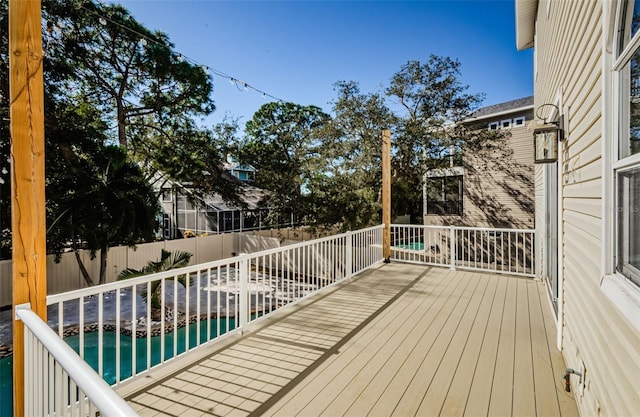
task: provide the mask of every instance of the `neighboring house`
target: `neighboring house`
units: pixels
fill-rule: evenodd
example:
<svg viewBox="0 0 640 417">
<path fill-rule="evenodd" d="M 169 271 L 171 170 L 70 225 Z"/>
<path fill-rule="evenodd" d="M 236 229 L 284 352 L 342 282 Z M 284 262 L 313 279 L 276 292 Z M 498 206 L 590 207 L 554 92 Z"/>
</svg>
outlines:
<svg viewBox="0 0 640 417">
<path fill-rule="evenodd" d="M 180 184 L 164 179 L 157 182 L 160 195 L 160 202 L 162 210 L 162 239 L 172 239 L 186 237 L 195 235 L 245 231 L 286 226 L 291 226 L 294 222 L 292 210 L 279 211 L 259 205 L 266 195 L 266 191 L 248 184 L 239 183 L 240 191 L 240 198 L 244 207 L 237 207 L 223 200 L 221 196 L 217 194 L 202 196 L 197 195 L 187 184 Z"/>
<path fill-rule="evenodd" d="M 535 168 L 536 242 L 536 271 L 548 286 L 558 325 L 558 346 L 562 351 L 568 367 L 583 375 L 570 374 L 571 385 L 582 416 L 640 416 L 640 140 L 640 71 L 640 1 L 552 1 L 516 0 L 517 44 L 518 49 L 534 48 L 534 104 L 537 114 L 548 121 L 563 121 L 565 139 L 558 142 L 558 162 L 537 164 Z"/>
<path fill-rule="evenodd" d="M 249 165 L 243 165 L 238 162 L 231 157 L 227 157 L 227 161 L 224 165 L 224 169 L 233 176 L 244 182 L 249 183 L 253 183 L 255 180 L 255 168 Z"/>
<path fill-rule="evenodd" d="M 533 143 L 531 125 L 533 118 L 533 96 L 481 108 L 477 111 L 464 123 L 473 129 L 503 130 L 506 134 L 506 146 L 498 152 L 487 153 L 463 152 L 462 165 L 456 165 L 452 158 L 450 167 L 431 170 L 426 174 L 424 192 L 424 224 L 439 225 L 459 225 L 532 229 L 534 225 L 533 172 Z"/>
</svg>

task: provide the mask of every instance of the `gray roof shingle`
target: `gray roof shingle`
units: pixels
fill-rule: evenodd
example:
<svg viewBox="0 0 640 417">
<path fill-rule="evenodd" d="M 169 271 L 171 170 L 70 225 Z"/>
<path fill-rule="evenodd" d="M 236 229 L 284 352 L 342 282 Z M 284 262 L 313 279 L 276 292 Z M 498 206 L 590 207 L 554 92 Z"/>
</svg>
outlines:
<svg viewBox="0 0 640 417">
<path fill-rule="evenodd" d="M 488 106 L 481 108 L 472 114 L 471 118 L 481 118 L 493 114 L 506 112 L 507 111 L 530 106 L 533 106 L 534 102 L 534 96 L 530 96 L 509 101 Z"/>
</svg>

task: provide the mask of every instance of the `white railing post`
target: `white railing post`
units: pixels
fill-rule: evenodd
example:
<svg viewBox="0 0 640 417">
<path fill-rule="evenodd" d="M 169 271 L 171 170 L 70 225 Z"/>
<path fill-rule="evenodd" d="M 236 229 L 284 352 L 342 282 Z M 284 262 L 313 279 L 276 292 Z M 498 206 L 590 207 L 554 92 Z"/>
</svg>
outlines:
<svg viewBox="0 0 640 417">
<path fill-rule="evenodd" d="M 241 254 L 239 261 L 239 286 L 238 303 L 237 305 L 240 310 L 239 313 L 239 321 L 238 328 L 241 335 L 243 334 L 248 321 L 249 304 L 250 302 L 248 295 L 248 289 L 249 269 L 248 265 L 249 259 L 246 254 Z"/>
<path fill-rule="evenodd" d="M 456 235 L 455 228 L 454 226 L 450 226 L 450 248 L 449 252 L 450 260 L 450 269 L 455 270 L 456 268 L 456 256 L 455 252 L 456 244 Z"/>
<path fill-rule="evenodd" d="M 346 266 L 345 264 L 346 275 L 346 279 L 351 280 L 353 273 L 353 234 L 351 231 L 347 231 L 345 236 L 346 248 L 345 254 L 345 258 Z"/>
</svg>

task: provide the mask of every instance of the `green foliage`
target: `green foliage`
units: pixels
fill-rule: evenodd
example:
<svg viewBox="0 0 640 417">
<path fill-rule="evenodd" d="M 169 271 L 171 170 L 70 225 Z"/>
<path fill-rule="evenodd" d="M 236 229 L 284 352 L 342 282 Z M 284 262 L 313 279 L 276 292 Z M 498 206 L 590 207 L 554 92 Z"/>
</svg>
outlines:
<svg viewBox="0 0 640 417">
<path fill-rule="evenodd" d="M 133 244 L 152 238 L 158 199 L 147 184 L 159 171 L 179 182 L 189 182 L 202 193 L 218 191 L 228 200 L 237 199 L 237 183 L 225 173 L 221 164 L 224 158 L 218 135 L 225 127 L 206 130 L 195 122 L 215 109 L 212 98 L 213 81 L 203 68 L 181 59 L 172 52 L 168 36 L 160 32 L 152 32 L 135 20 L 123 6 L 83 0 L 66 3 L 55 0 L 43 0 L 44 46 L 45 122 L 47 194 L 48 250 L 58 254 L 68 249 L 89 248 L 95 256 L 100 250 L 102 278 L 106 260 L 105 244 Z M 0 63 L 8 68 L 8 3 L 2 2 L 0 8 Z M 0 71 L 0 115 L 8 118 L 9 100 L 9 71 Z M 1 123 L 0 131 L 0 167 L 4 166 L 10 147 L 8 123 Z M 9 206 L 3 204 L 0 213 L 0 225 L 4 230 L 10 223 Z M 0 231 L 0 244 L 8 254 L 8 233 Z M 0 200 L 8 202 L 10 186 L 0 187 Z M 111 147 L 115 142 L 122 147 L 119 151 Z M 94 282 L 84 270 L 87 283 Z"/>
<path fill-rule="evenodd" d="M 282 208 L 295 205 L 299 208 L 305 204 L 306 198 L 303 197 L 311 177 L 318 170 L 317 161 L 320 141 L 318 136 L 319 128 L 328 122 L 330 117 L 319 108 L 314 106 L 304 106 L 291 103 L 273 102 L 263 105 L 246 125 L 246 137 L 239 147 L 238 159 L 241 163 L 250 165 L 256 168 L 256 185 L 271 191 L 268 204 L 272 206 Z"/>
<path fill-rule="evenodd" d="M 405 115 L 399 117 L 392 143 L 393 148 L 392 167 L 394 174 L 392 185 L 392 213 L 397 214 L 409 214 L 413 223 L 421 220 L 422 194 L 422 183 L 425 173 L 431 169 L 449 166 L 450 158 L 461 154 L 467 147 L 470 132 L 462 122 L 468 119 L 477 108 L 483 99 L 481 94 L 472 95 L 467 93 L 468 87 L 460 82 L 460 62 L 451 58 L 431 55 L 426 62 L 408 61 L 392 77 L 386 94 L 399 104 Z"/>
<path fill-rule="evenodd" d="M 58 171 L 48 179 L 47 189 L 56 197 L 48 206 L 49 217 L 53 219 L 48 226 L 48 240 L 50 249 L 59 253 L 66 248 L 69 242 L 75 251 L 84 248 L 89 250 L 94 257 L 100 251 L 101 266 L 99 283 L 104 283 L 106 276 L 106 257 L 109 246 L 125 245 L 132 246 L 143 241 L 152 240 L 157 226 L 158 201 L 154 191 L 146 181 L 138 165 L 129 161 L 125 152 L 120 147 L 110 146 L 93 149 L 89 152 L 73 153 L 74 158 L 64 160 L 63 165 L 68 169 Z M 85 276 L 88 283 L 96 282 Z"/>
<path fill-rule="evenodd" d="M 257 168 L 257 183 L 272 191 L 271 200 L 294 207 L 311 225 L 337 225 L 343 229 L 354 229 L 380 221 L 381 155 L 381 133 L 384 128 L 392 130 L 392 216 L 409 214 L 413 223 L 422 221 L 422 192 L 424 175 L 430 169 L 448 167 L 451 163 L 462 164 L 464 152 L 497 152 L 503 144 L 502 133 L 471 129 L 465 123 L 482 101 L 482 95 L 467 94 L 468 87 L 460 82 L 460 63 L 454 59 L 432 55 L 426 62 L 408 61 L 392 77 L 384 95 L 379 93 L 361 93 L 357 81 L 341 81 L 335 84 L 337 98 L 333 105 L 334 117 L 330 118 L 317 108 L 307 108 L 290 103 L 269 103 L 260 109 L 246 126 L 247 140 L 239 145 L 240 160 Z M 387 101 L 397 104 L 398 112 L 390 111 Z M 314 113 L 320 116 L 309 120 Z"/>
<path fill-rule="evenodd" d="M 142 166 L 146 175 L 151 178 L 160 173 L 178 182 L 188 182 L 201 193 L 220 192 L 226 199 L 237 200 L 236 183 L 225 174 L 222 164 L 224 157 L 213 132 L 200 126 L 197 122 L 214 111 L 212 78 L 202 66 L 194 64 L 173 52 L 173 45 L 166 34 L 145 28 L 120 5 L 81 0 L 74 7 L 52 0 L 47 0 L 44 8 L 45 18 L 55 23 L 47 34 L 47 55 L 50 67 L 59 69 L 50 90 L 80 106 L 87 102 L 99 110 L 99 116 L 105 123 L 105 143 L 117 143 L 129 152 L 130 156 Z"/>
<path fill-rule="evenodd" d="M 152 32 L 135 20 L 124 7 L 116 4 L 106 4 L 81 1 L 77 7 L 70 7 L 66 4 L 50 1 L 45 8 L 47 14 L 61 30 L 49 33 L 48 53 L 60 60 L 64 55 L 66 62 L 74 63 L 74 70 L 61 82 L 69 88 L 75 88 L 77 101 L 93 102 L 115 127 L 118 143 L 126 149 L 132 141 L 145 139 L 133 136 L 127 131 L 130 125 L 144 124 L 162 130 L 172 127 L 176 119 L 209 114 L 215 109 L 211 96 L 213 84 L 206 70 L 183 59 L 174 53 L 168 36 L 161 32 Z"/>
<path fill-rule="evenodd" d="M 344 230 L 360 228 L 380 221 L 378 196 L 381 180 L 381 131 L 396 123 L 395 118 L 386 105 L 383 97 L 378 94 L 362 94 L 356 82 L 341 81 L 334 85 L 339 98 L 333 103 L 334 119 L 324 126 L 321 135 L 323 140 L 321 150 L 323 157 L 323 168 L 316 173 L 310 187 L 314 202 L 314 220 L 321 225 L 339 225 Z"/>
<path fill-rule="evenodd" d="M 162 249 L 160 260 L 156 261 L 149 261 L 142 269 L 138 270 L 130 268 L 124 270 L 118 275 L 118 280 L 129 279 L 150 274 L 162 272 L 180 268 L 188 266 L 193 254 L 185 251 L 177 251 L 173 252 Z M 158 292 L 161 281 L 156 280 L 151 282 L 151 304 L 152 308 L 157 309 L 161 308 L 161 303 L 159 299 Z M 191 283 L 187 281 L 186 274 L 178 275 L 178 280 L 186 289 Z M 141 296 L 146 300 L 148 299 L 147 288 L 145 284 L 142 288 Z"/>
</svg>

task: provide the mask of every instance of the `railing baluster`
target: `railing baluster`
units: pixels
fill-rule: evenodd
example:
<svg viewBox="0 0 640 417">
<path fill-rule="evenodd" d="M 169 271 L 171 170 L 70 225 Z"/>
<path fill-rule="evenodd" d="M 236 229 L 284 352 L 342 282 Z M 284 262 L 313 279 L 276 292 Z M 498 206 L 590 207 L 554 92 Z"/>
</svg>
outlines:
<svg viewBox="0 0 640 417">
<path fill-rule="evenodd" d="M 98 374 L 102 377 L 104 374 L 104 332 L 103 328 L 104 318 L 104 292 L 100 292 L 98 295 L 98 359 Z"/>
<path fill-rule="evenodd" d="M 79 326 L 79 353 L 80 357 L 84 359 L 84 296 L 80 296 L 78 301 L 79 323 L 78 328 Z"/>
<path fill-rule="evenodd" d="M 211 317 L 212 313 L 211 304 L 211 296 L 212 284 L 211 280 L 212 274 L 212 268 L 207 268 L 207 279 L 206 284 L 207 292 L 207 305 L 206 312 L 207 316 L 206 321 L 206 343 L 211 339 Z"/>
<path fill-rule="evenodd" d="M 178 329 L 178 276 L 174 275 L 172 280 L 173 282 L 173 328 L 172 332 L 173 348 L 173 357 L 177 356 L 178 352 L 178 339 L 177 335 Z M 167 310 L 163 309 L 162 314 L 164 317 L 165 311 Z"/>
<path fill-rule="evenodd" d="M 196 333 L 196 341 L 195 345 L 196 347 L 200 345 L 201 333 L 200 327 L 201 307 L 201 293 L 202 283 L 201 279 L 202 277 L 200 269 L 196 274 Z"/>
<path fill-rule="evenodd" d="M 55 412 L 55 389 L 51 389 L 55 386 L 55 377 L 56 373 L 55 368 L 55 360 L 51 355 L 47 354 L 48 362 L 47 369 L 48 379 L 47 384 L 48 390 L 47 388 L 48 394 L 48 402 L 47 411 L 48 413 Z"/>
<path fill-rule="evenodd" d="M 190 334 L 189 327 L 191 315 L 190 312 L 190 286 L 191 274 L 187 273 L 185 276 L 185 340 L 185 347 L 184 352 L 189 352 L 189 342 Z M 176 323 L 178 319 L 178 309 L 177 304 L 174 308 L 174 315 L 176 318 Z M 178 330 L 177 325 L 174 330 L 174 339 L 178 339 Z"/>
<path fill-rule="evenodd" d="M 147 297 L 146 314 L 146 349 L 147 369 L 151 369 L 152 365 L 151 338 L 151 334 L 152 308 L 153 301 L 152 287 L 151 280 L 146 283 L 147 290 L 146 291 Z"/>
<path fill-rule="evenodd" d="M 61 416 L 65 408 L 66 402 L 66 397 L 64 396 L 63 379 L 64 370 L 57 361 L 55 363 L 55 384 L 49 388 L 53 388 L 55 400 L 55 404 L 54 411 L 56 416 Z"/>
<path fill-rule="evenodd" d="M 161 343 L 160 352 L 160 363 L 164 363 L 165 361 L 165 312 L 166 303 L 165 298 L 166 290 L 165 292 L 166 282 L 164 277 L 160 281 L 160 290 L 161 294 L 160 305 L 160 334 L 161 338 L 160 345 Z"/>
<path fill-rule="evenodd" d="M 121 346 L 120 339 L 121 308 L 120 291 L 120 287 L 116 291 L 116 313 L 115 334 L 116 350 L 115 354 L 116 362 L 116 384 L 120 384 L 121 377 L 120 344 Z"/>
<path fill-rule="evenodd" d="M 424 264 L 485 271 L 506 273 L 531 277 L 535 275 L 535 268 L 533 230 L 480 228 L 452 226 L 408 225 L 392 225 L 392 258 L 397 260 Z M 359 247 L 360 235 L 355 238 L 355 247 Z M 367 265 L 371 264 L 371 259 L 367 257 Z M 365 247 L 369 247 L 368 243 L 363 241 Z M 359 266 L 355 266 L 353 270 L 359 270 Z M 420 244 L 424 244 L 424 248 L 419 248 Z M 359 255 L 354 255 L 356 260 Z"/>
<path fill-rule="evenodd" d="M 137 291 L 136 293 L 137 286 L 134 284 L 131 288 L 132 310 L 131 315 L 131 358 L 132 356 L 131 365 L 131 377 L 135 377 L 137 374 Z"/>
</svg>

